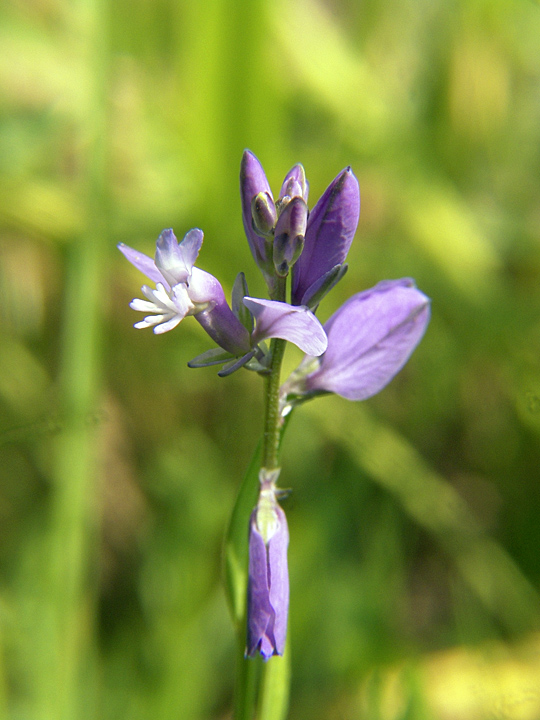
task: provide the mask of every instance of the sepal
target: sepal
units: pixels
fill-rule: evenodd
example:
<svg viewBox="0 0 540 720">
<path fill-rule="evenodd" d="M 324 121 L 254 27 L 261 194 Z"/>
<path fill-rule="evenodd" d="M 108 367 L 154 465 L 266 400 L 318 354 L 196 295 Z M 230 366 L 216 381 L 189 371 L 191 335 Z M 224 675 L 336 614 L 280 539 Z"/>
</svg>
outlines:
<svg viewBox="0 0 540 720">
<path fill-rule="evenodd" d="M 345 275 L 348 269 L 348 264 L 344 263 L 335 266 L 312 284 L 306 291 L 301 301 L 301 305 L 305 305 L 313 310 L 318 306 L 321 301 L 337 284 Z"/>
<path fill-rule="evenodd" d="M 241 161 L 240 178 L 240 190 L 242 206 L 242 212 L 244 228 L 252 254 L 256 263 L 261 270 L 270 289 L 272 289 L 273 271 L 272 264 L 266 246 L 266 237 L 254 228 L 252 205 L 254 199 L 258 196 L 267 194 L 269 198 L 273 198 L 269 184 L 261 164 L 255 155 L 248 150 L 245 150 Z"/>
<path fill-rule="evenodd" d="M 235 358 L 234 356 L 221 348 L 212 348 L 195 357 L 187 363 L 188 367 L 193 368 L 201 368 L 225 363 Z"/>
<path fill-rule="evenodd" d="M 218 372 L 218 376 L 223 377 L 227 377 L 239 369 L 245 366 L 257 353 L 257 348 L 253 349 L 240 358 L 230 362 L 226 365 Z"/>
<path fill-rule="evenodd" d="M 369 290 L 356 294 L 337 310 L 324 325 L 328 340 L 327 352 L 317 358 L 307 356 L 281 388 L 282 408 L 291 403 L 290 395 L 306 395 L 305 400 L 321 392 L 332 392 L 351 400 L 365 400 L 383 389 L 403 367 L 420 341 L 428 325 L 430 314 L 430 300 L 418 290 L 410 277 L 397 280 L 383 281 Z"/>
</svg>

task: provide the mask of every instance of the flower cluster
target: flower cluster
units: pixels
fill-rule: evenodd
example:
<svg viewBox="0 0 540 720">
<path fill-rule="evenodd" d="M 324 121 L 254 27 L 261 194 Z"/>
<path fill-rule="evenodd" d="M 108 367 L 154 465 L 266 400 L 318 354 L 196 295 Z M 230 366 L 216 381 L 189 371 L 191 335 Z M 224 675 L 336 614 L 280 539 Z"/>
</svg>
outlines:
<svg viewBox="0 0 540 720">
<path fill-rule="evenodd" d="M 244 228 L 253 257 L 265 279 L 271 299 L 250 298 L 242 272 L 234 283 L 231 306 L 227 302 L 220 282 L 212 275 L 194 266 L 204 238 L 201 229 L 191 229 L 179 244 L 171 228 L 163 231 L 157 241 L 154 259 L 120 243 L 119 249 L 156 287 L 142 286 L 142 293 L 147 300 L 133 299 L 130 307 L 147 315 L 135 327 L 152 327 L 157 334 L 172 330 L 185 317 L 192 314 L 218 346 L 189 362 L 190 368 L 222 364 L 220 375 L 227 375 L 243 366 L 263 374 L 270 372 L 272 353 L 263 341 L 276 337 L 294 343 L 306 354 L 302 362 L 281 387 L 279 412 L 282 418 L 298 404 L 321 394 L 334 393 L 351 400 L 363 400 L 382 390 L 404 365 L 419 342 L 429 322 L 430 303 L 409 278 L 381 282 L 372 289 L 355 294 L 322 325 L 314 314 L 323 298 L 345 274 L 347 254 L 356 231 L 360 209 L 359 183 L 349 166 L 333 180 L 310 212 L 307 205 L 309 189 L 303 166 L 295 165 L 284 179 L 279 196 L 275 200 L 260 162 L 246 149 L 241 162 L 240 190 Z M 250 519 L 246 654 L 282 655 L 285 643 L 289 593 L 287 566 L 288 529 L 285 515 L 277 500 L 277 468 L 261 469 L 259 499 Z M 291 276 L 290 303 L 285 302 L 284 289 L 287 276 Z"/>
</svg>

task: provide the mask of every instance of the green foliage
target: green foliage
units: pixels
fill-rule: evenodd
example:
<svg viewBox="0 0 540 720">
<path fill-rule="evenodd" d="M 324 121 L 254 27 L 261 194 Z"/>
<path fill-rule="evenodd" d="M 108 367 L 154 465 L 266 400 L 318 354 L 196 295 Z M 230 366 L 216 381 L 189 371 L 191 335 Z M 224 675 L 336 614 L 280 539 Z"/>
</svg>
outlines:
<svg viewBox="0 0 540 720">
<path fill-rule="evenodd" d="M 290 527 L 292 718 L 429 718 L 430 686 L 415 670 L 416 659 L 436 650 L 500 639 L 511 641 L 537 627 L 540 571 L 540 282 L 540 95 L 540 8 L 524 0 L 340 0 L 213 0 L 203 3 L 163 0 L 34 0 L 0 7 L 0 716 L 38 720 L 225 718 L 232 707 L 234 636 L 222 587 L 223 539 L 239 485 L 262 431 L 262 381 L 251 372 L 218 379 L 215 368 L 187 369 L 187 361 L 209 349 L 206 336 L 190 319 L 163 337 L 131 329 L 136 314 L 127 307 L 143 280 L 114 247 L 121 241 L 150 253 L 161 229 L 173 226 L 178 236 L 197 225 L 206 233 L 198 265 L 219 277 L 229 297 L 237 273 L 244 270 L 252 296 L 265 293 L 243 234 L 237 183 L 241 153 L 247 146 L 259 156 L 276 191 L 291 165 L 302 161 L 309 179 L 311 208 L 332 177 L 349 164 L 361 182 L 362 213 L 346 276 L 319 307 L 322 322 L 350 295 L 385 278 L 411 276 L 433 301 L 433 323 L 409 364 L 390 386 L 363 406 L 323 397 L 297 410 L 284 441 L 281 485 L 294 489 L 285 505 Z M 392 711 L 381 674 L 392 664 L 402 664 L 406 699 Z"/>
</svg>

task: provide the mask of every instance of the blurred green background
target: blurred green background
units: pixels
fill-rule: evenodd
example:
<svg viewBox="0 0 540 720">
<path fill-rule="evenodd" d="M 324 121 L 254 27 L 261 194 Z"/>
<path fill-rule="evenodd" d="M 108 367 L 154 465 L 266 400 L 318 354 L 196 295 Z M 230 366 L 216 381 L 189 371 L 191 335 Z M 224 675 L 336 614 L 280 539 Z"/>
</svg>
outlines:
<svg viewBox="0 0 540 720">
<path fill-rule="evenodd" d="M 297 411 L 285 441 L 281 484 L 294 490 L 285 503 L 290 529 L 292 693 L 290 717 L 296 720 L 540 718 L 539 611 L 540 533 L 540 5 L 530 0 L 183 0 L 7 0 L 0 16 L 0 716 L 24 720 L 128 719 L 185 720 L 227 719 L 232 707 L 234 640 L 221 583 L 222 539 L 235 494 L 261 431 L 262 381 L 245 370 L 221 380 L 213 369 L 188 370 L 187 361 L 212 345 L 193 319 L 163 337 L 131 329 L 138 316 L 127 307 L 143 280 L 114 247 L 121 241 L 151 254 L 159 231 L 172 225 L 179 237 L 196 225 L 206 232 L 199 265 L 219 277 L 228 295 L 237 272 L 245 270 L 252 295 L 265 293 L 242 231 L 238 185 L 240 155 L 247 146 L 261 159 L 275 193 L 292 164 L 303 162 L 311 185 L 310 207 L 341 168 L 350 164 L 360 181 L 363 209 L 347 276 L 318 310 L 322 322 L 350 295 L 385 278 L 412 276 L 434 304 L 431 326 L 407 367 L 380 395 L 362 404 L 326 397 Z M 286 361 L 292 369 L 300 357 L 291 352 Z"/>
</svg>

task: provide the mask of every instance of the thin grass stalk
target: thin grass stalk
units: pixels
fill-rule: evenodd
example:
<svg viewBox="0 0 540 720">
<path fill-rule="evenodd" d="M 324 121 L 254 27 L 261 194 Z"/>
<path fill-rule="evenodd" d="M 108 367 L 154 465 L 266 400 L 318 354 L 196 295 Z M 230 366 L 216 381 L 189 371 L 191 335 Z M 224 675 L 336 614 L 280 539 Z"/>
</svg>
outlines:
<svg viewBox="0 0 540 720">
<path fill-rule="evenodd" d="M 71 720 L 92 716 L 96 695 L 96 661 L 94 644 L 95 592 L 92 569 L 98 524 L 96 494 L 95 422 L 99 388 L 99 364 L 100 309 L 107 242 L 106 127 L 107 63 L 105 47 L 108 30 L 105 3 L 101 0 L 86 0 L 79 5 L 76 17 L 80 24 L 75 31 L 79 34 L 88 74 L 89 92 L 84 124 L 79 128 L 85 153 L 82 162 L 85 168 L 84 193 L 86 219 L 84 232 L 75 239 L 68 251 L 61 346 L 61 365 L 59 381 L 59 400 L 62 429 L 55 442 L 53 460 L 53 486 L 50 533 L 50 548 L 45 581 L 51 646 L 47 650 L 48 666 L 40 704 L 46 717 L 56 720 Z"/>
</svg>

